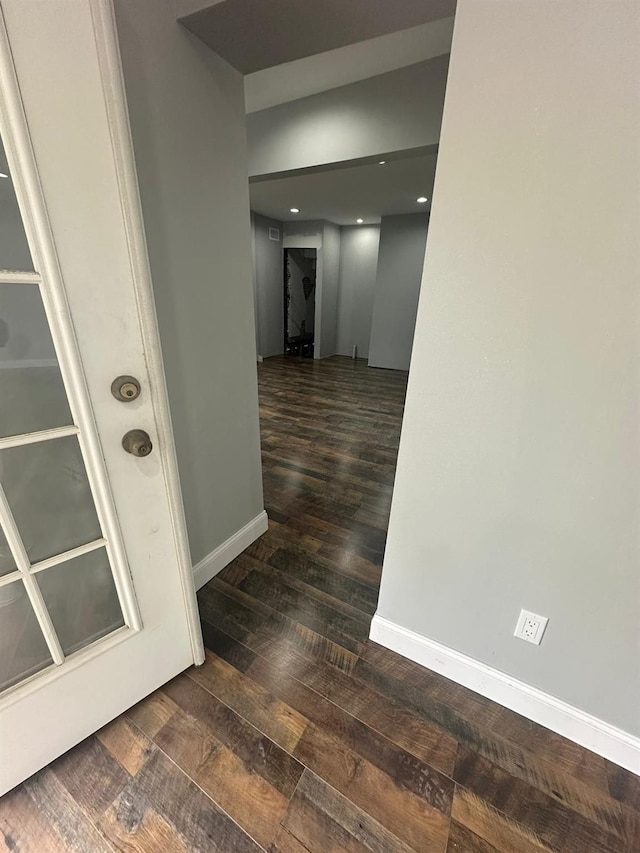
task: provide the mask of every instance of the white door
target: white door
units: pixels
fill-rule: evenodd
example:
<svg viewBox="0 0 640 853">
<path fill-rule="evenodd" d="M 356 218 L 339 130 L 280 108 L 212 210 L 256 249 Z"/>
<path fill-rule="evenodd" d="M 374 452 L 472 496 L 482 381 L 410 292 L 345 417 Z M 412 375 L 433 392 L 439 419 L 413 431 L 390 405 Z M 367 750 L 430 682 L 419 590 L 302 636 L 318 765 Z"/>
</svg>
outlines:
<svg viewBox="0 0 640 853">
<path fill-rule="evenodd" d="M 0 794 L 6 791 L 194 662 L 201 662 L 203 653 L 170 425 L 112 9 L 108 0 L 3 0 L 0 27 L 0 300 Z M 135 456 L 123 450 L 122 437 L 132 429 L 146 430 L 153 446 L 149 455 Z M 121 374 L 137 378 L 142 392 L 126 403 L 113 397 L 110 383 Z"/>
</svg>

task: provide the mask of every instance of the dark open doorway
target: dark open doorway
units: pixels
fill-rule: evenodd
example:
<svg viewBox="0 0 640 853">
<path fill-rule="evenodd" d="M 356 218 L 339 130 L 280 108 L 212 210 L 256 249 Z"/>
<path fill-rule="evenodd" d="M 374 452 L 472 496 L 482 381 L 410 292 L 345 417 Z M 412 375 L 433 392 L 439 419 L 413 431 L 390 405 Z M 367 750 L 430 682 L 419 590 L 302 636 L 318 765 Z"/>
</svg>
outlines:
<svg viewBox="0 0 640 853">
<path fill-rule="evenodd" d="M 316 282 L 317 250 L 312 248 L 290 248 L 284 250 L 283 278 L 284 288 L 284 354 L 314 357 L 314 348 L 315 304 Z"/>
</svg>

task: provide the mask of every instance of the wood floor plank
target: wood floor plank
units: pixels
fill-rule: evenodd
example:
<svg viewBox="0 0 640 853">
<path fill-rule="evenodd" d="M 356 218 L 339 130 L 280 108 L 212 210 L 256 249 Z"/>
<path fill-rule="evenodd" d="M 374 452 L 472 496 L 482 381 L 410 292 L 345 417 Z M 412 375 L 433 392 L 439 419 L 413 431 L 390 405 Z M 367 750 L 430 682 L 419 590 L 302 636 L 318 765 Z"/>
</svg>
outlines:
<svg viewBox="0 0 640 853">
<path fill-rule="evenodd" d="M 122 716 L 113 721 L 96 733 L 96 737 L 119 764 L 131 775 L 135 775 L 148 754 L 151 746 L 148 738 L 128 717 Z"/>
<path fill-rule="evenodd" d="M 448 831 L 448 817 L 423 799 L 400 787 L 391 777 L 332 737 L 322 729 L 312 724 L 307 728 L 294 753 L 303 765 L 372 817 L 414 850 L 422 853 L 445 850 Z"/>
<path fill-rule="evenodd" d="M 222 658 L 236 670 L 240 672 L 245 672 L 255 658 L 256 653 L 216 626 L 205 620 L 201 620 L 205 648 L 214 652 L 218 657 Z"/>
<path fill-rule="evenodd" d="M 461 720 L 473 721 L 473 726 L 499 732 L 503 740 L 508 740 L 544 761 L 550 761 L 557 769 L 566 773 L 604 794 L 609 793 L 604 759 L 559 735 L 484 697 L 430 671 L 390 650 L 369 641 L 362 649 L 361 657 L 376 669 L 420 690 L 444 706 Z"/>
<path fill-rule="evenodd" d="M 274 500 L 277 496 L 277 492 L 274 488 L 270 490 L 271 499 L 268 505 L 265 502 L 265 510 L 267 513 L 269 519 L 275 522 L 282 524 L 288 520 L 288 515 L 284 512 L 278 509 L 278 501 Z M 283 504 L 285 508 L 290 499 L 289 500 L 285 500 Z"/>
<path fill-rule="evenodd" d="M 282 826 L 278 828 L 276 836 L 267 848 L 267 853 L 310 853 L 309 848 L 304 845 Z"/>
<path fill-rule="evenodd" d="M 246 677 L 223 659 L 207 651 L 204 664 L 200 667 L 190 670 L 189 676 L 202 687 L 250 723 L 289 753 L 293 752 L 308 723 L 307 719 L 302 713 L 281 701 L 250 677 Z"/>
<path fill-rule="evenodd" d="M 246 558 L 244 559 L 236 558 L 227 568 L 224 578 L 225 582 L 231 586 L 238 586 L 246 577 L 252 569 L 246 565 Z"/>
<path fill-rule="evenodd" d="M 499 727 L 501 708 L 497 704 L 475 692 L 463 687 L 376 643 L 370 641 L 362 648 L 361 655 L 363 660 L 362 671 L 369 671 L 372 678 L 370 667 L 379 674 L 379 678 L 385 675 L 390 677 L 389 684 L 394 680 L 403 685 L 409 685 L 418 694 L 426 695 L 432 700 L 447 708 L 461 720 L 472 720 L 474 724 L 491 730 Z"/>
<path fill-rule="evenodd" d="M 338 672 L 316 660 L 296 659 L 292 654 L 288 660 L 289 671 L 298 679 L 351 714 L 371 726 L 420 758 L 424 757 L 429 764 L 447 774 L 453 770 L 458 741 L 441 728 L 419 716 L 407 712 L 406 706 L 389 699 L 349 673 Z M 407 727 L 401 728 L 400 722 Z"/>
<path fill-rule="evenodd" d="M 634 774 L 627 770 L 607 761 L 605 764 L 605 770 L 607 777 L 608 790 L 611 797 L 621 802 L 640 813 L 640 776 Z"/>
<path fill-rule="evenodd" d="M 299 711 L 318 728 L 330 733 L 333 740 L 339 742 L 342 747 L 366 760 L 388 776 L 402 790 L 410 792 L 445 814 L 450 812 L 453 787 L 451 780 L 424 762 L 412 755 L 297 680 L 263 659 L 257 659 L 246 673 L 272 693 Z"/>
<path fill-rule="evenodd" d="M 130 808 L 131 804 L 124 796 L 114 803 L 100 820 L 100 830 L 113 849 L 122 853 L 190 853 L 191 849 L 173 826 L 152 808 L 146 808 L 141 813 Z"/>
<path fill-rule="evenodd" d="M 315 662 L 303 657 L 297 657 L 291 650 L 285 662 L 280 654 L 268 660 L 274 668 L 283 670 L 324 697 L 410 753 L 446 775 L 452 775 L 457 751 L 458 742 L 442 730 L 413 715 L 400 705 L 368 688 L 368 686 L 348 675 L 320 662 Z M 218 638 L 211 646 L 218 656 L 230 663 L 236 655 L 235 640 Z"/>
<path fill-rule="evenodd" d="M 41 814 L 60 837 L 68 849 L 78 853 L 107 853 L 112 849 L 57 777 L 48 767 L 25 782 L 25 787 L 38 807 Z"/>
<path fill-rule="evenodd" d="M 502 737 L 502 728 L 495 724 L 500 734 L 477 725 L 472 718 L 474 709 L 476 718 L 486 723 L 487 718 L 472 701 L 467 708 L 457 700 L 447 703 L 434 701 L 431 696 L 435 691 L 420 690 L 414 687 L 419 674 L 411 672 L 401 679 L 397 679 L 361 660 L 356 667 L 353 675 L 364 679 L 411 710 L 443 728 L 472 750 L 508 772 L 514 780 L 524 781 L 562 804 L 571 802 L 571 808 L 583 817 L 600 825 L 607 831 L 619 835 L 624 843 L 638 837 L 638 814 L 617 803 L 606 793 L 602 793 L 597 779 L 595 789 L 577 776 L 580 764 L 572 761 L 568 771 L 562 759 L 555 763 L 540 757 L 537 752 L 521 748 L 518 742 L 511 742 Z M 593 774 L 587 774 L 586 778 L 593 782 Z M 547 750 L 541 750 L 543 756 L 547 756 Z"/>
<path fill-rule="evenodd" d="M 505 737 L 517 743 L 524 749 L 537 755 L 539 759 L 551 762 L 560 769 L 603 793 L 608 793 L 608 782 L 606 774 L 605 759 L 560 735 L 533 722 L 503 707 L 498 706 L 497 715 L 497 725 Z"/>
<path fill-rule="evenodd" d="M 317 552 L 318 556 L 326 558 L 333 563 L 337 571 L 373 586 L 378 587 L 381 579 L 381 555 L 377 552 L 371 552 L 370 556 L 366 556 L 351 547 L 346 548 L 337 546 L 330 543 L 322 543 Z"/>
<path fill-rule="evenodd" d="M 325 497 L 335 497 L 340 503 L 356 511 L 362 501 L 363 493 L 355 489 L 338 489 L 335 483 L 326 475 L 302 466 L 288 466 L 281 464 L 275 464 L 269 471 L 270 476 L 292 484 L 300 493 L 305 494 L 317 495 Z"/>
<path fill-rule="evenodd" d="M 215 584 L 211 582 L 202 588 L 198 593 L 198 600 L 201 619 L 219 628 L 234 638 L 248 646 L 247 640 L 267 621 L 269 615 L 268 608 L 256 606 L 251 607 L 234 595 L 231 585 L 221 586 L 219 579 Z"/>
<path fill-rule="evenodd" d="M 150 739 L 165 725 L 178 707 L 161 691 L 156 691 L 128 710 L 125 715 Z"/>
<path fill-rule="evenodd" d="M 290 642 L 294 648 L 310 657 L 324 660 L 345 671 L 353 669 L 357 660 L 357 654 L 300 623 L 280 614 L 242 592 L 218 580 L 216 584 L 208 585 L 200 591 L 199 598 L 202 621 L 218 627 L 226 633 L 255 651 L 264 651 L 275 644 Z"/>
<path fill-rule="evenodd" d="M 284 796 L 290 798 L 302 773 L 303 768 L 297 760 L 225 704 L 221 702 L 187 676 L 181 676 L 165 686 L 164 690 L 185 712 L 201 722 L 209 729 L 213 737 L 233 752 L 244 764 L 248 771 L 258 774 Z"/>
<path fill-rule="evenodd" d="M 130 776 L 93 735 L 49 765 L 51 770 L 89 817 L 94 820 L 102 815 L 129 782 Z"/>
<path fill-rule="evenodd" d="M 318 595 L 296 586 L 296 577 L 288 583 L 286 575 L 279 577 L 277 573 L 264 573 L 257 567 L 249 573 L 235 586 L 243 592 L 264 603 L 269 603 L 286 617 L 307 627 L 330 640 L 355 653 L 359 652 L 361 645 L 368 637 L 369 627 L 366 620 L 362 616 L 345 614 L 339 607 L 332 607 Z"/>
<path fill-rule="evenodd" d="M 514 777 L 486 759 L 461 746 L 454 773 L 456 783 L 482 799 L 515 823 L 528 829 L 552 849 L 575 853 L 592 847 L 602 853 L 618 853 L 623 850 L 632 850 L 631 843 L 584 818 L 573 810 L 537 789 Z M 633 847 L 637 847 L 640 837 L 636 835 Z"/>
<path fill-rule="evenodd" d="M 386 532 L 388 524 L 388 521 L 386 513 L 376 513 L 362 508 L 357 510 L 354 516 L 355 520 L 363 523 L 370 527 Z"/>
<path fill-rule="evenodd" d="M 68 846 L 49 820 L 47 814 L 39 808 L 28 792 L 25 786 L 21 785 L 0 798 L 0 850 L 7 853 L 66 853 Z"/>
<path fill-rule="evenodd" d="M 261 846 L 266 847 L 273 837 L 278 825 L 288 806 L 289 797 L 285 796 L 250 767 L 238 756 L 215 739 L 206 725 L 179 710 L 156 736 L 155 743 L 219 806 L 249 835 Z"/>
<path fill-rule="evenodd" d="M 487 749 L 487 741 L 479 741 L 477 749 L 478 753 L 499 767 L 514 779 L 532 786 L 562 805 L 567 805 L 576 813 L 620 837 L 621 842 L 628 843 L 636 840 L 640 849 L 640 814 L 635 810 L 583 782 L 547 760 L 538 758 L 536 754 L 522 749 L 516 744 L 507 742 L 499 737 L 494 737 L 491 748 Z"/>
<path fill-rule="evenodd" d="M 342 549 L 349 544 L 357 550 L 360 543 L 352 543 L 351 531 L 343 526 L 327 522 L 304 513 L 297 513 L 288 516 L 282 527 L 282 532 L 287 535 L 287 541 L 282 545 L 285 549 L 290 547 L 292 542 L 302 547 L 304 535 L 311 535 L 316 540 L 320 541 L 324 544 L 330 544 Z"/>
<path fill-rule="evenodd" d="M 247 554 L 260 560 L 266 562 L 269 558 L 281 546 L 290 547 L 291 543 L 291 535 L 285 525 L 276 523 L 269 515 L 269 531 L 261 538 L 265 540 L 265 547 L 260 549 L 251 550 L 247 549 Z M 317 553 L 323 547 L 323 543 L 321 539 L 316 538 L 308 532 L 306 533 L 300 533 L 296 540 L 298 547 L 302 548 L 308 553 Z"/>
<path fill-rule="evenodd" d="M 390 671 L 371 664 L 368 659 L 361 657 L 354 670 L 354 675 L 374 689 L 402 704 L 424 719 L 442 728 L 458 740 L 472 747 L 478 752 L 486 741 L 486 749 L 490 749 L 496 738 L 490 728 L 486 727 L 487 719 L 483 719 L 485 727 L 480 726 L 466 706 L 462 714 L 449 704 L 438 700 L 434 696 L 435 691 L 424 685 L 416 684 L 419 674 L 411 671 Z M 370 644 L 363 648 L 363 654 L 367 655 Z"/>
<path fill-rule="evenodd" d="M 326 506 L 326 511 L 318 511 L 318 504 L 313 504 L 307 500 L 299 504 L 295 501 L 296 513 L 290 510 L 286 528 L 299 531 L 312 530 L 317 538 L 322 538 L 328 543 L 344 545 L 349 545 L 365 552 L 370 552 L 382 556 L 386 540 L 386 531 L 361 521 L 354 517 L 345 517 L 340 514 L 339 507 Z"/>
<path fill-rule="evenodd" d="M 122 849 L 144 849 L 141 844 L 158 826 L 163 834 L 175 832 L 188 851 L 201 853 L 259 853 L 260 847 L 186 775 L 158 749 L 154 749 L 144 762 L 136 776 L 131 779 L 108 814 L 97 824 L 107 839 Z M 154 842 L 155 849 L 162 850 L 160 846 Z M 123 846 L 123 838 L 128 846 Z M 160 821 L 154 815 L 159 815 Z"/>
<path fill-rule="evenodd" d="M 267 533 L 262 536 L 251 544 L 240 556 L 247 556 L 262 562 L 267 560 L 277 548 L 279 525 L 269 518 L 269 525 Z M 320 547 L 321 543 L 317 542 L 317 546 Z"/>
<path fill-rule="evenodd" d="M 454 820 L 451 820 L 449 838 L 446 853 L 497 853 L 497 849 Z"/>
<path fill-rule="evenodd" d="M 476 835 L 500 853 L 551 853 L 559 853 L 542 841 L 536 834 L 512 821 L 492 807 L 482 798 L 456 786 L 451 815 L 452 819 Z"/>
<path fill-rule="evenodd" d="M 295 655 L 303 657 L 312 662 L 319 661 L 343 672 L 352 672 L 358 660 L 357 654 L 297 623 L 290 623 L 285 626 L 285 630 L 281 633 L 274 631 L 272 626 L 266 626 L 249 639 L 252 648 L 258 653 L 272 660 L 280 659 L 284 656 Z"/>
<path fill-rule="evenodd" d="M 378 590 L 369 585 L 330 569 L 326 564 L 311 556 L 305 557 L 289 549 L 280 548 L 266 561 L 271 565 L 280 570 L 299 578 L 311 586 L 315 586 L 335 598 L 348 602 L 354 607 L 369 615 L 374 614 L 377 603 Z"/>
<path fill-rule="evenodd" d="M 277 602 L 279 610 L 290 615 L 297 610 L 302 610 L 314 618 L 322 620 L 343 636 L 351 637 L 362 643 L 368 638 L 371 619 L 349 603 L 308 584 L 302 579 L 289 573 L 282 572 L 269 564 L 249 558 L 248 572 L 240 583 L 236 584 L 245 592 L 266 603 Z M 304 555 L 301 550 L 295 549 L 299 554 Z M 305 622 L 309 627 L 313 627 L 311 623 Z"/>
<path fill-rule="evenodd" d="M 295 793 L 284 821 L 284 827 L 311 853 L 412 853 L 412 849 L 352 802 L 312 773 L 306 770 Z"/>
</svg>

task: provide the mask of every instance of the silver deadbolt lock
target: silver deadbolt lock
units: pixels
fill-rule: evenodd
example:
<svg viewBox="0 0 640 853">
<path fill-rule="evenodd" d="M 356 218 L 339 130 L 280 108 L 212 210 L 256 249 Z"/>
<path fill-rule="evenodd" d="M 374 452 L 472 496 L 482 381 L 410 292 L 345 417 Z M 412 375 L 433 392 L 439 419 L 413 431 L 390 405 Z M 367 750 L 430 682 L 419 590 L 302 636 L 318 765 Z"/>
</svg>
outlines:
<svg viewBox="0 0 640 853">
<path fill-rule="evenodd" d="M 151 453 L 153 446 L 150 437 L 146 431 L 138 429 L 134 429 L 129 431 L 123 436 L 122 445 L 125 451 L 137 457 L 146 457 Z"/>
<path fill-rule="evenodd" d="M 127 375 L 117 376 L 111 384 L 111 393 L 116 399 L 122 402 L 130 402 L 138 398 L 141 392 L 141 385 L 135 377 Z"/>
</svg>

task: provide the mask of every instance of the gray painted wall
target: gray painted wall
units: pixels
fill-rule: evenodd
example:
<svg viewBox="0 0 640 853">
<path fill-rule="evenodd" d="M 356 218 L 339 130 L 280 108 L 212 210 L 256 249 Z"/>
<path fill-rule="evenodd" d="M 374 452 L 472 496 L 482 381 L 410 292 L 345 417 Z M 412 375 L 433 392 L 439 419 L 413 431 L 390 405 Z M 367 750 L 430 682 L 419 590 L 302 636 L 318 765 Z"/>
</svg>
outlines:
<svg viewBox="0 0 640 853">
<path fill-rule="evenodd" d="M 513 3 L 509 0 L 459 0 L 434 199 L 379 606 L 380 615 L 543 690 L 634 735 L 640 735 L 640 704 L 638 604 L 640 600 L 639 400 L 638 271 L 640 267 L 640 191 L 638 53 L 640 26 L 637 2 L 597 0 Z M 551 619 L 539 648 L 512 636 L 521 606 Z"/>
<path fill-rule="evenodd" d="M 317 295 L 316 311 L 318 311 L 318 300 L 320 304 L 321 319 L 320 334 L 315 349 L 318 359 L 336 354 L 338 311 L 339 277 L 340 261 L 340 227 L 330 222 L 323 222 L 323 242 L 322 249 L 319 253 L 318 266 L 318 278 L 321 283 L 320 291 Z"/>
<path fill-rule="evenodd" d="M 414 65 L 254 113 L 247 116 L 250 175 L 266 174 L 414 148 L 438 143 L 449 56 L 443 55 Z"/>
<path fill-rule="evenodd" d="M 263 507 L 259 443 L 249 207 L 242 76 L 176 23 L 170 0 L 116 0 L 115 6 L 161 338 L 192 557 L 195 564 L 262 511 Z"/>
<path fill-rule="evenodd" d="M 357 346 L 357 357 L 368 358 L 377 263 L 380 229 L 378 225 L 362 226 L 342 227 L 341 232 L 337 342 L 336 350 L 338 355 L 351 356 L 354 344 Z"/>
<path fill-rule="evenodd" d="M 256 293 L 258 354 L 264 358 L 282 353 L 284 348 L 283 293 L 283 260 L 282 223 L 252 212 L 252 219 L 254 239 L 254 273 Z M 269 239 L 269 228 L 277 228 L 281 238 L 277 241 Z"/>
<path fill-rule="evenodd" d="M 421 283 L 429 216 L 425 213 L 383 217 L 381 223 L 377 270 L 369 351 L 369 366 L 403 370 L 409 369 L 418 302 Z"/>
</svg>

